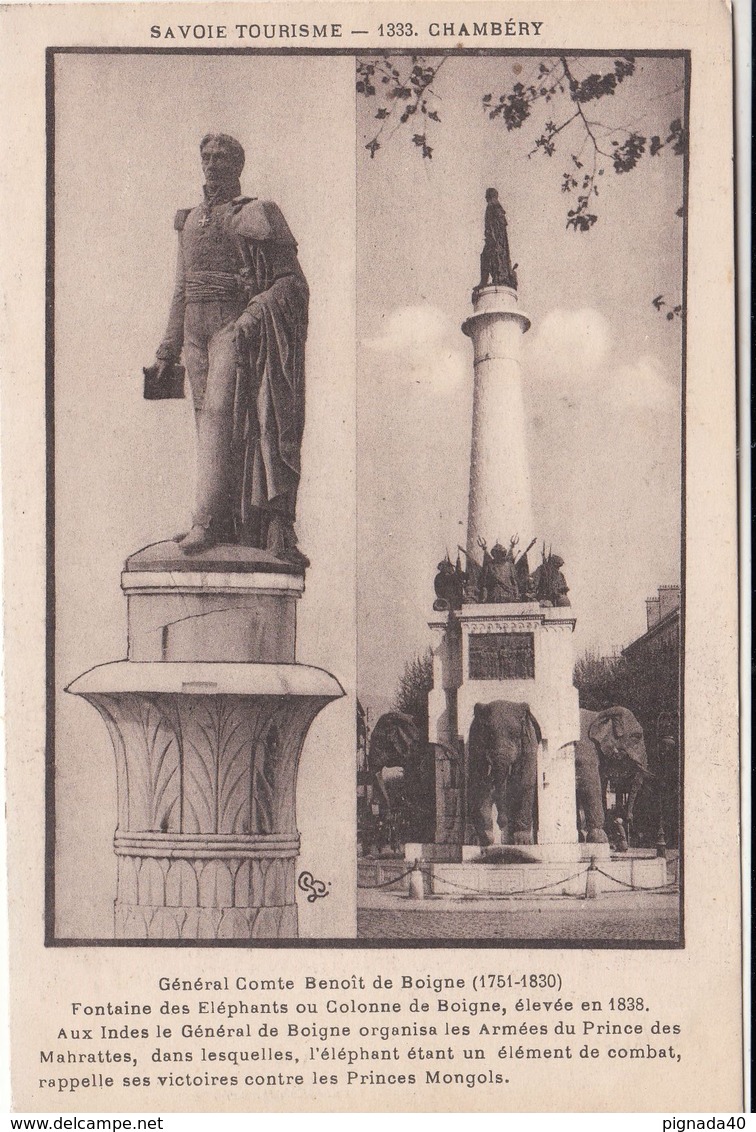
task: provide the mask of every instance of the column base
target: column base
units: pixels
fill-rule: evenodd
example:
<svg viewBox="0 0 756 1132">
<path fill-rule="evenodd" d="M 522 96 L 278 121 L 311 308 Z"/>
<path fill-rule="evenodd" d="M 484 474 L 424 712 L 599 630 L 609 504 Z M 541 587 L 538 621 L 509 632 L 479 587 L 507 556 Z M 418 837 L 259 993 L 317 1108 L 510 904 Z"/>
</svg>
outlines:
<svg viewBox="0 0 756 1132">
<path fill-rule="evenodd" d="M 296 904 L 278 908 L 264 907 L 243 909 L 235 908 L 196 908 L 192 909 L 167 907 L 159 905 L 132 905 L 115 901 L 115 939 L 201 940 L 244 939 L 293 939 L 298 937 L 298 918 Z"/>
</svg>

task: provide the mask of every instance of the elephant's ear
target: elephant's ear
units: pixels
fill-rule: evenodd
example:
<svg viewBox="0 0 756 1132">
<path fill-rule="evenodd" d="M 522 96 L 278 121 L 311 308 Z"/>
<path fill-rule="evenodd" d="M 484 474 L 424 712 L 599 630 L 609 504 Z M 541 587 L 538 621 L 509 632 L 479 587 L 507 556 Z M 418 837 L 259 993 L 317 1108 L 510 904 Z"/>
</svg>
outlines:
<svg viewBox="0 0 756 1132">
<path fill-rule="evenodd" d="M 523 702 L 519 705 L 522 713 L 523 724 L 527 724 L 529 722 L 533 725 L 538 737 L 538 742 L 541 742 L 541 730 L 537 720 L 531 710 L 529 702 Z"/>
<path fill-rule="evenodd" d="M 374 773 L 386 766 L 393 765 L 391 752 L 398 746 L 400 748 L 405 745 L 405 740 L 398 726 L 406 717 L 400 713 L 390 712 L 383 714 L 377 721 L 370 737 L 368 752 L 368 765 Z"/>
<path fill-rule="evenodd" d="M 606 740 L 610 735 L 614 740 L 617 737 L 614 730 L 614 725 L 612 713 L 606 710 L 598 713 L 594 720 L 590 724 L 588 731 L 588 737 L 603 750 Z"/>
<path fill-rule="evenodd" d="M 619 740 L 633 738 L 643 740 L 643 732 L 640 724 L 632 712 L 628 708 L 619 707 L 612 710 L 611 714 L 613 733 L 614 737 Z"/>
<path fill-rule="evenodd" d="M 621 708 L 618 713 L 623 727 L 622 736 L 624 743 L 624 748 L 629 758 L 647 775 L 653 777 L 648 768 L 648 760 L 643 729 L 640 723 L 633 713 L 628 708 Z"/>
<path fill-rule="evenodd" d="M 600 749 L 605 756 L 616 758 L 621 754 L 646 773 L 648 764 L 643 733 L 641 726 L 631 711 L 621 706 L 601 711 L 589 728 L 588 736 Z"/>
<path fill-rule="evenodd" d="M 408 716 L 402 716 L 396 723 L 396 732 L 398 737 L 409 747 L 416 745 L 420 742 L 420 733 L 413 719 Z"/>
</svg>

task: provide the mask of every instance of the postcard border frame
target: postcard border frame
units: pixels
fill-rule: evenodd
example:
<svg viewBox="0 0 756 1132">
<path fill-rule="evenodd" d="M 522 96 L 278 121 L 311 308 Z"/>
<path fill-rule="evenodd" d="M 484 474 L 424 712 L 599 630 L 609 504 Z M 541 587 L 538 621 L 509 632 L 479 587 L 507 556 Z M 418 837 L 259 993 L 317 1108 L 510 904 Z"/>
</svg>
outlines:
<svg viewBox="0 0 756 1132">
<path fill-rule="evenodd" d="M 45 341 L 46 578 L 45 810 L 44 873 L 44 946 L 52 948 L 84 947 L 194 949 L 326 949 L 393 950 L 494 949 L 506 951 L 522 949 L 555 950 L 685 950 L 685 744 L 686 538 L 686 433 L 688 254 L 690 142 L 683 156 L 682 310 L 681 319 L 680 461 L 681 473 L 680 600 L 679 861 L 679 931 L 677 940 L 525 939 L 394 938 L 376 939 L 348 938 L 205 940 L 120 939 L 61 937 L 55 934 L 55 856 L 56 852 L 55 745 L 55 608 L 55 334 L 55 56 L 67 54 L 88 55 L 95 54 L 193 56 L 400 56 L 448 57 L 493 56 L 542 57 L 552 55 L 683 59 L 684 67 L 684 130 L 690 140 L 692 53 L 691 48 L 646 49 L 495 48 L 321 47 L 186 47 L 51 45 L 45 48 L 46 190 Z"/>
</svg>

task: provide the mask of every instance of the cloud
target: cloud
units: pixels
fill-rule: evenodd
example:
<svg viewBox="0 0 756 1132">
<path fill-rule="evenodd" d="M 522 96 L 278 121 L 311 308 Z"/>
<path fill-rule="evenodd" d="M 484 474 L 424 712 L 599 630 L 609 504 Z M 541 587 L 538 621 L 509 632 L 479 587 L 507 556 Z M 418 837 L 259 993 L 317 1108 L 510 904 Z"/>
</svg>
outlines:
<svg viewBox="0 0 756 1132">
<path fill-rule="evenodd" d="M 413 305 L 394 309 L 384 318 L 380 333 L 376 337 L 364 339 L 363 346 L 374 353 L 386 355 L 390 360 L 390 373 L 396 380 L 421 385 L 431 384 L 436 392 L 450 392 L 458 388 L 472 370 L 472 356 L 466 357 L 464 352 L 452 346 L 455 334 L 461 337 L 459 328 L 438 308 L 428 305 Z"/>
<path fill-rule="evenodd" d="M 620 411 L 671 410 L 679 403 L 679 393 L 668 379 L 658 358 L 645 353 L 617 368 L 616 355 L 610 360 L 613 343 L 612 328 L 604 315 L 592 308 L 573 310 L 558 308 L 549 312 L 542 320 L 534 338 L 526 343 L 525 365 L 538 386 L 549 385 L 556 396 L 555 407 L 573 409 L 578 405 L 596 405 L 596 398 Z"/>
<path fill-rule="evenodd" d="M 674 409 L 679 403 L 679 396 L 674 387 L 666 377 L 662 366 L 658 359 L 650 355 L 642 355 L 632 363 L 624 366 L 609 375 L 604 393 L 618 408 L 636 410 L 649 410 L 660 411 Z"/>
<path fill-rule="evenodd" d="M 591 308 L 572 310 L 558 308 L 549 312 L 541 321 L 534 338 L 526 341 L 526 361 L 529 368 L 541 377 L 548 378 L 570 379 L 573 383 L 586 383 L 594 376 L 608 357 L 612 341 L 610 324 L 600 312 Z"/>
</svg>

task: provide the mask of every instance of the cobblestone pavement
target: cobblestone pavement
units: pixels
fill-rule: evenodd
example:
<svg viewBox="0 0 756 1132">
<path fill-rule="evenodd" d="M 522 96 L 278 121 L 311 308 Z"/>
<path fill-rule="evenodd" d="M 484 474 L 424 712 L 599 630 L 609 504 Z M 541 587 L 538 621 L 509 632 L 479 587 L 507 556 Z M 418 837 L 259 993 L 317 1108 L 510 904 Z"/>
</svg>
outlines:
<svg viewBox="0 0 756 1132">
<path fill-rule="evenodd" d="M 359 939 L 508 939 L 526 941 L 573 940 L 627 942 L 680 942 L 679 897 L 677 893 L 645 894 L 634 893 L 606 894 L 594 900 L 555 898 L 548 900 L 426 900 L 419 905 L 398 894 L 376 896 L 361 892 L 357 921 Z"/>
</svg>

